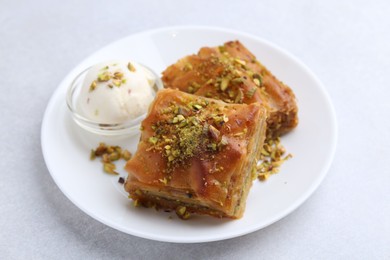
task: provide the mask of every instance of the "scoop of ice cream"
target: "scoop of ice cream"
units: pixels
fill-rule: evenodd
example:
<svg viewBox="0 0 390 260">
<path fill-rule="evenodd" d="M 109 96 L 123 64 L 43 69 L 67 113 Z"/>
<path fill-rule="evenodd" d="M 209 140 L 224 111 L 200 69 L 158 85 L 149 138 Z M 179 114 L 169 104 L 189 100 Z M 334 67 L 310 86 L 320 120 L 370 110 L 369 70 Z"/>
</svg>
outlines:
<svg viewBox="0 0 390 260">
<path fill-rule="evenodd" d="M 104 124 L 111 124 L 122 123 L 128 120 L 134 119 L 146 112 L 154 97 L 154 93 L 153 86 L 155 82 L 154 76 L 146 69 L 142 66 L 134 62 L 124 61 L 112 61 L 98 64 L 90 68 L 86 75 L 79 95 L 78 106 L 79 113 L 85 117 L 94 121 Z"/>
</svg>

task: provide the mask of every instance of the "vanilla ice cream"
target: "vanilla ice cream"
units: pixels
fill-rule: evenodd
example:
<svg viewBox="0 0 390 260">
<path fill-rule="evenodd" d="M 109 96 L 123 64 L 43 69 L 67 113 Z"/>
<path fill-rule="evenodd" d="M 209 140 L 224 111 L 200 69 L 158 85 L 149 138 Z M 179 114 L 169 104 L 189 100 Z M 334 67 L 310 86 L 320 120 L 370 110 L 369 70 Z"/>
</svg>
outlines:
<svg viewBox="0 0 390 260">
<path fill-rule="evenodd" d="M 128 120 L 134 119 L 147 112 L 148 107 L 154 97 L 154 91 L 153 87 L 155 83 L 154 75 L 144 67 L 134 62 L 124 61 L 112 61 L 98 64 L 90 68 L 85 77 L 77 103 L 78 110 L 81 115 L 89 119 L 102 124 L 111 124 L 122 123 Z"/>
</svg>

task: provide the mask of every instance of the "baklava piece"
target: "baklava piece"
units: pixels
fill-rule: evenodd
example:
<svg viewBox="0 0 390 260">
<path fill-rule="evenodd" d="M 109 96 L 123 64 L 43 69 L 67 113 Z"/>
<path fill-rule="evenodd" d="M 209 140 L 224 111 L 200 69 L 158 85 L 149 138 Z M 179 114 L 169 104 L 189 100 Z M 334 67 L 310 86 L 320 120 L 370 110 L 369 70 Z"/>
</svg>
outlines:
<svg viewBox="0 0 390 260">
<path fill-rule="evenodd" d="M 137 151 L 125 166 L 129 174 L 124 187 L 136 204 L 168 210 L 176 210 L 177 214 L 183 218 L 187 218 L 189 213 L 203 214 L 217 217 L 240 218 L 243 214 L 248 193 L 255 175 L 256 158 L 262 149 L 265 136 L 266 124 L 266 109 L 257 103 L 249 104 L 228 104 L 224 102 L 199 96 L 188 94 L 181 91 L 169 89 L 159 91 L 155 100 L 150 107 L 149 112 L 141 127 L 142 132 Z"/>
<path fill-rule="evenodd" d="M 167 68 L 163 73 L 162 79 L 166 88 L 178 89 L 185 92 L 203 96 L 222 100 L 228 103 L 244 103 L 248 104 L 256 102 L 266 107 L 268 112 L 267 124 L 268 124 L 267 136 L 274 137 L 278 136 L 291 130 L 298 124 L 298 110 L 294 94 L 291 89 L 276 78 L 266 67 L 262 65 L 250 51 L 238 41 L 230 41 L 221 46 L 212 48 L 208 47 L 201 48 L 198 54 L 185 57 Z"/>
</svg>

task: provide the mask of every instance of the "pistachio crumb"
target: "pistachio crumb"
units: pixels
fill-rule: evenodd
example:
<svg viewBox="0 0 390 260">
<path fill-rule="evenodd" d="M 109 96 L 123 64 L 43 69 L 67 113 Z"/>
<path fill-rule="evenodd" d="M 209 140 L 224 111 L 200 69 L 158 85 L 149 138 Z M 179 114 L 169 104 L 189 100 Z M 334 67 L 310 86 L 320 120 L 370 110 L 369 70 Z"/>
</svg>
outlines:
<svg viewBox="0 0 390 260">
<path fill-rule="evenodd" d="M 194 104 L 193 107 L 197 110 L 203 109 L 202 108 L 202 106 L 198 104 Z"/>
<path fill-rule="evenodd" d="M 258 78 L 254 78 L 253 81 L 256 85 L 256 86 L 260 86 L 260 82 Z"/>
<path fill-rule="evenodd" d="M 132 156 L 132 155 L 128 150 L 124 150 L 122 153 L 122 158 L 126 161 L 130 160 Z"/>
<path fill-rule="evenodd" d="M 164 177 L 163 179 L 159 179 L 159 181 L 165 185 L 167 185 L 168 181 L 167 178 Z"/>
<path fill-rule="evenodd" d="M 102 155 L 102 162 L 105 163 L 110 163 L 111 162 L 110 157 L 108 153 L 106 153 Z"/>
<path fill-rule="evenodd" d="M 96 157 L 96 153 L 94 149 L 91 149 L 90 156 L 90 160 L 94 160 Z"/>
<path fill-rule="evenodd" d="M 114 161 L 119 160 L 121 156 L 120 153 L 114 152 L 110 154 L 109 157 L 109 158 L 111 162 Z"/>
<path fill-rule="evenodd" d="M 149 140 L 150 143 L 155 144 L 158 142 L 158 138 L 156 137 L 150 137 Z"/>
<path fill-rule="evenodd" d="M 137 71 L 136 70 L 134 66 L 131 62 L 129 62 L 127 68 L 128 66 L 129 71 L 133 72 Z"/>
<path fill-rule="evenodd" d="M 248 98 L 252 98 L 254 95 L 257 89 L 258 88 L 254 87 L 253 88 L 249 90 L 246 94 L 246 95 Z"/>
<path fill-rule="evenodd" d="M 115 164 L 111 163 L 104 163 L 103 166 L 104 171 L 109 174 L 118 175 L 119 173 L 115 171 L 116 167 Z"/>
<path fill-rule="evenodd" d="M 90 86 L 89 91 L 90 92 L 91 92 L 96 89 L 97 85 L 96 81 L 93 81 Z"/>
<path fill-rule="evenodd" d="M 178 206 L 175 211 L 178 217 L 184 220 L 185 220 L 189 219 L 190 215 L 190 213 L 188 212 L 186 207 L 184 206 Z"/>
<path fill-rule="evenodd" d="M 243 102 L 243 98 L 244 96 L 243 92 L 239 87 L 238 92 L 235 99 L 235 103 L 241 103 Z"/>
<path fill-rule="evenodd" d="M 257 86 L 261 86 L 262 84 L 262 78 L 260 74 L 256 73 L 255 72 L 252 76 L 254 82 Z"/>
<path fill-rule="evenodd" d="M 245 61 L 238 58 L 235 58 L 234 61 L 239 64 L 245 66 L 246 64 L 246 62 Z"/>
<path fill-rule="evenodd" d="M 116 79 L 120 79 L 118 80 L 122 79 L 123 75 L 123 73 L 118 71 L 119 72 L 115 72 L 113 78 Z"/>
<path fill-rule="evenodd" d="M 114 80 L 112 81 L 115 86 L 120 87 L 122 83 L 121 80 Z"/>
<path fill-rule="evenodd" d="M 222 79 L 220 86 L 221 91 L 225 91 L 227 88 L 229 84 L 230 80 L 230 79 L 226 77 Z"/>
<path fill-rule="evenodd" d="M 190 63 L 186 63 L 184 66 L 183 70 L 185 71 L 189 71 L 193 69 L 193 67 Z"/>
<path fill-rule="evenodd" d="M 106 71 L 102 73 L 101 73 L 98 75 L 98 79 L 96 79 L 100 82 L 105 82 L 109 81 L 111 77 L 109 73 Z"/>
<path fill-rule="evenodd" d="M 213 139 L 218 140 L 220 133 L 220 131 L 213 126 L 211 124 L 209 127 L 209 131 Z"/>
<path fill-rule="evenodd" d="M 224 134 L 221 138 L 220 145 L 223 146 L 227 145 L 228 144 L 228 140 L 226 136 Z"/>
</svg>

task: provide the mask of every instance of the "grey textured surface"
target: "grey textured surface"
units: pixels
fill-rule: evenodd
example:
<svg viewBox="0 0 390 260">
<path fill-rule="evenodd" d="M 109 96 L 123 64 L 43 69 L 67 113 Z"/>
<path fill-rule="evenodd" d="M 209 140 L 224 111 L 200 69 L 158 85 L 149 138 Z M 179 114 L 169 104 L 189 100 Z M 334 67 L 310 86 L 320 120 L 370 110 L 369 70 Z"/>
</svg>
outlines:
<svg viewBox="0 0 390 260">
<path fill-rule="evenodd" d="M 390 259 L 390 170 L 388 163 L 390 156 L 390 92 L 388 76 L 390 72 L 390 4 L 387 0 L 369 1 L 311 1 L 307 0 L 261 1 L 167 1 L 117 1 L 109 3 L 101 1 L 20 1 L 0 0 L 0 84 L 1 92 L 0 163 L 2 178 L 0 185 L 0 258 L 7 259 L 244 259 Z M 60 191 L 51 178 L 43 160 L 40 144 L 40 128 L 45 107 L 56 87 L 65 75 L 84 58 L 112 41 L 139 31 L 161 27 L 186 24 L 219 26 L 244 31 L 266 39 L 288 50 L 310 67 L 324 83 L 332 99 L 338 116 L 339 138 L 336 155 L 327 177 L 311 198 L 295 212 L 278 222 L 260 231 L 241 237 L 224 241 L 202 244 L 174 244 L 150 241 L 122 233 L 97 222 L 73 205 Z"/>
</svg>

